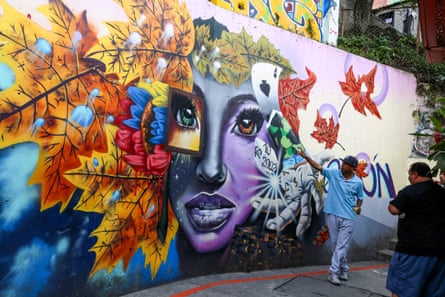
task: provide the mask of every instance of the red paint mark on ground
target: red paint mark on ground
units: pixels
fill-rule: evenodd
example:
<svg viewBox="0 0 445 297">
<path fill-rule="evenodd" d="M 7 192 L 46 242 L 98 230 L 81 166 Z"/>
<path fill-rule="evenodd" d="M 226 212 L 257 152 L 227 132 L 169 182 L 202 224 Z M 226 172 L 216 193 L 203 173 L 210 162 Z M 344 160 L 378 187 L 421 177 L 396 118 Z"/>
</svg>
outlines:
<svg viewBox="0 0 445 297">
<path fill-rule="evenodd" d="M 281 279 L 289 279 L 304 276 L 312 276 L 326 274 L 328 273 L 328 270 L 322 270 L 320 271 L 316 271 L 300 273 L 296 273 L 258 277 L 238 279 L 232 279 L 212 282 L 196 287 L 171 295 L 171 297 L 184 297 L 192 295 L 192 294 L 222 285 L 228 285 L 236 283 L 243 283 L 259 281 L 263 281 Z M 375 265 L 366 266 L 351 268 L 350 271 L 357 271 L 375 269 L 386 268 L 390 265 L 387 264 L 381 264 Z"/>
</svg>

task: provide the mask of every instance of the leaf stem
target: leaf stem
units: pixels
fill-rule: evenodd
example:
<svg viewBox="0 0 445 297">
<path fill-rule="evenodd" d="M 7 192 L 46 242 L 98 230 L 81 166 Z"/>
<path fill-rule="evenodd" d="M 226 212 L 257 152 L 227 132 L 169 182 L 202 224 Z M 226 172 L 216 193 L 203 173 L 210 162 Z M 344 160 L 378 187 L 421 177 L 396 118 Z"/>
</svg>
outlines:
<svg viewBox="0 0 445 297">
<path fill-rule="evenodd" d="M 352 97 L 348 97 L 343 104 L 341 108 L 339 113 L 338 118 L 341 118 L 341 115 L 346 104 L 350 99 Z"/>
</svg>

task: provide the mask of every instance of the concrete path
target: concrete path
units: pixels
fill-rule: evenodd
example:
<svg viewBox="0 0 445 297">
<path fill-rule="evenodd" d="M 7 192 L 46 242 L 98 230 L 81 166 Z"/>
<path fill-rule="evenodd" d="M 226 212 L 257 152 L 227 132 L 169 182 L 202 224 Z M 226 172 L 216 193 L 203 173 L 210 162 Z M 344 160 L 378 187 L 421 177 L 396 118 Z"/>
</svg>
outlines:
<svg viewBox="0 0 445 297">
<path fill-rule="evenodd" d="M 205 276 L 183 280 L 163 285 L 126 295 L 124 297 L 184 297 L 188 296 L 197 297 L 275 297 L 295 296 L 300 297 L 319 296 L 340 297 L 370 297 L 385 296 L 390 297 L 391 293 L 385 288 L 388 264 L 378 261 L 355 262 L 350 264 L 349 280 L 344 282 L 339 286 L 332 285 L 327 279 L 327 266 L 313 266 L 261 271 L 246 273 L 233 273 Z"/>
</svg>

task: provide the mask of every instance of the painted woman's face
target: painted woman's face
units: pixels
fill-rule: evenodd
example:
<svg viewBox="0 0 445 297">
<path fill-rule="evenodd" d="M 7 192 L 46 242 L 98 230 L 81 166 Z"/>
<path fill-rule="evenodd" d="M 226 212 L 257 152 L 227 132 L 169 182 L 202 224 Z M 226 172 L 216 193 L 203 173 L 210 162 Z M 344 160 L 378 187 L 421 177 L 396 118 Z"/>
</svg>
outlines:
<svg viewBox="0 0 445 297">
<path fill-rule="evenodd" d="M 269 142 L 267 127 L 249 82 L 245 83 L 238 88 L 220 84 L 211 79 L 205 79 L 195 73 L 194 79 L 195 83 L 194 94 L 201 98 L 203 112 L 191 112 L 195 108 L 187 108 L 183 111 L 179 108 L 173 108 L 177 114 L 172 116 L 183 131 L 188 126 L 183 123 L 194 123 L 188 128 L 193 129 L 204 129 L 200 157 L 193 156 L 189 154 L 175 153 L 170 167 L 169 178 L 169 191 L 172 204 L 180 225 L 195 249 L 200 252 L 209 252 L 219 250 L 228 244 L 233 236 L 235 226 L 244 224 L 252 210 L 250 198 L 257 193 L 260 173 L 257 169 L 254 157 L 255 138 L 259 137 L 264 141 Z M 179 106 L 195 106 L 181 102 Z"/>
</svg>

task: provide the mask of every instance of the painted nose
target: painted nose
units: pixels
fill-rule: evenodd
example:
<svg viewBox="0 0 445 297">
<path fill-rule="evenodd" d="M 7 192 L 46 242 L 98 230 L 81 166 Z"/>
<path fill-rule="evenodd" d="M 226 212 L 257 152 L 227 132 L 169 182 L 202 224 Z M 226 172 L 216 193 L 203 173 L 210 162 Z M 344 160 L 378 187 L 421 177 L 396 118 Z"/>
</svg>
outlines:
<svg viewBox="0 0 445 297">
<path fill-rule="evenodd" d="M 197 173 L 197 178 L 200 182 L 211 185 L 215 186 L 219 186 L 223 184 L 227 177 L 227 169 L 225 165 L 217 158 L 211 158 L 207 157 L 202 159 L 197 168 L 196 175 Z"/>
</svg>

